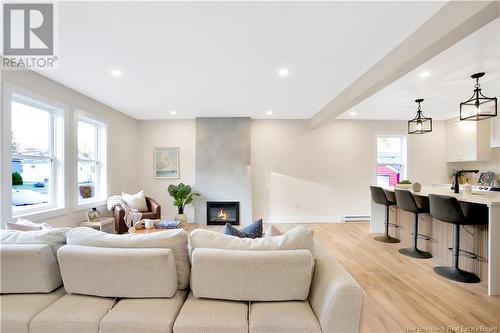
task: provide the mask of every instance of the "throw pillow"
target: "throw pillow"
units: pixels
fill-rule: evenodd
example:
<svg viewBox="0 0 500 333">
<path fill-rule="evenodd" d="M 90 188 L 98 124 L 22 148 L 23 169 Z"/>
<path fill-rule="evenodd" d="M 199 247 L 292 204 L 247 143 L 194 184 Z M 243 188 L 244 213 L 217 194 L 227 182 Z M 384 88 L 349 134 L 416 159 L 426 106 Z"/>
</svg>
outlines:
<svg viewBox="0 0 500 333">
<path fill-rule="evenodd" d="M 28 231 L 39 230 L 48 230 L 53 228 L 48 224 L 46 223 L 36 223 L 29 220 L 28 219 L 18 218 L 17 222 L 7 222 L 7 229 L 10 230 Z"/>
<path fill-rule="evenodd" d="M 272 225 L 268 227 L 264 234 L 266 238 L 267 237 L 274 237 L 279 236 L 283 234 L 279 229 Z"/>
<path fill-rule="evenodd" d="M 232 226 L 231 224 L 227 223 L 226 224 L 224 228 L 223 233 L 227 235 L 230 235 L 242 238 L 251 238 L 253 239 L 262 237 L 263 226 L 262 225 L 263 221 L 264 220 L 260 219 L 259 220 L 239 230 Z"/>
<path fill-rule="evenodd" d="M 135 209 L 142 212 L 147 210 L 147 206 L 145 197 L 144 193 L 144 189 L 139 192 L 134 194 L 129 194 L 125 192 L 122 192 L 122 197 L 125 202 L 126 202 L 130 209 Z"/>
</svg>

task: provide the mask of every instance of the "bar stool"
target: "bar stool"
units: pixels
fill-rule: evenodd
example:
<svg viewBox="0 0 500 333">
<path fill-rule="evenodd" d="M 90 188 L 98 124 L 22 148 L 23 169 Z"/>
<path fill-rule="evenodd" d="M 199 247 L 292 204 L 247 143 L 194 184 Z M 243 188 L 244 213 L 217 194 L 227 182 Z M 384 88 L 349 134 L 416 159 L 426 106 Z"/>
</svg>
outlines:
<svg viewBox="0 0 500 333">
<path fill-rule="evenodd" d="M 425 259 L 432 258 L 432 255 L 428 252 L 417 249 L 417 240 L 419 236 L 429 240 L 429 237 L 424 235 L 419 235 L 418 230 L 419 214 L 424 213 L 429 213 L 428 207 L 424 206 L 419 206 L 411 192 L 404 190 L 395 189 L 395 193 L 398 209 L 405 211 L 410 212 L 415 214 L 412 242 L 413 247 L 399 249 L 400 253 L 407 256 L 420 259 Z"/>
<path fill-rule="evenodd" d="M 374 237 L 375 240 L 386 243 L 399 243 L 400 241 L 399 239 L 391 237 L 389 234 L 389 226 L 398 226 L 395 224 L 389 223 L 389 207 L 396 205 L 396 202 L 389 200 L 384 190 L 380 187 L 370 186 L 371 196 L 372 199 L 375 203 L 386 206 L 386 208 L 385 235 L 381 236 Z"/>
<path fill-rule="evenodd" d="M 460 250 L 460 225 L 468 225 L 487 224 L 488 213 L 486 208 L 478 207 L 477 211 L 473 205 L 464 203 L 463 205 L 454 197 L 442 195 L 429 194 L 430 208 L 431 215 L 442 222 L 453 223 L 453 229 L 452 267 L 442 266 L 434 267 L 434 271 L 438 274 L 444 277 L 455 281 L 467 283 L 475 283 L 480 282 L 480 278 L 471 272 L 465 271 L 459 268 L 459 258 L 460 252 L 466 253 L 474 258 L 477 257 L 469 252 Z"/>
</svg>

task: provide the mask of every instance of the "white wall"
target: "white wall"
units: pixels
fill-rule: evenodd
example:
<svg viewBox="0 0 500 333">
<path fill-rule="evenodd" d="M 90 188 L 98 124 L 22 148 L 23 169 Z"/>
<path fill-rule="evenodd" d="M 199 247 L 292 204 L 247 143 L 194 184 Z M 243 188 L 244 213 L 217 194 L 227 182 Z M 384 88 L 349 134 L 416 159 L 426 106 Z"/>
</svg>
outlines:
<svg viewBox="0 0 500 333">
<path fill-rule="evenodd" d="M 152 197 L 160 203 L 163 217 L 172 217 L 177 214 L 177 210 L 168 194 L 167 189 L 168 185 L 182 182 L 190 185 L 194 185 L 195 179 L 195 120 L 154 120 L 152 121 L 138 121 L 138 153 L 136 157 L 139 163 L 136 172 L 138 175 L 138 184 L 145 190 L 145 194 Z M 153 152 L 153 147 L 170 146 L 179 147 L 180 159 L 180 179 L 176 180 L 162 180 L 154 179 Z M 185 213 L 188 217 L 188 221 L 192 222 L 194 218 L 194 214 L 192 204 L 186 208 Z"/>
<path fill-rule="evenodd" d="M 388 121 L 336 120 L 312 130 L 306 120 L 251 120 L 251 158 L 253 218 L 265 217 L 269 221 L 282 222 L 333 221 L 344 215 L 370 215 L 370 200 L 368 186 L 375 181 L 375 134 L 406 134 L 406 121 Z M 109 194 L 118 194 L 123 190 L 132 193 L 144 188 L 146 194 L 161 202 L 163 217 L 172 217 L 177 213 L 167 193 L 168 184 L 182 182 L 195 186 L 196 160 L 195 145 L 196 133 L 195 120 L 138 121 L 71 89 L 30 71 L 2 71 L 2 83 L 7 82 L 75 108 L 94 113 L 108 122 L 109 140 Z M 408 136 L 408 178 L 426 185 L 448 182 L 448 172 L 445 160 L 445 128 L 442 122 L 435 122 L 432 134 Z M 180 146 L 180 179 L 173 181 L 160 181 L 153 178 L 153 150 L 155 146 Z M 70 212 L 51 220 L 52 224 L 60 226 L 74 226 L 84 219 L 84 211 L 74 211 L 72 187 L 68 187 L 67 200 Z M 491 168 L 500 169 L 500 152 L 491 164 Z M 6 215 L 5 208 L 2 212 L 2 221 L 10 220 L 10 211 Z M 185 212 L 193 222 L 193 210 L 190 206 Z M 71 148 L 74 143 L 68 142 Z"/>
<path fill-rule="evenodd" d="M 345 215 L 370 215 L 370 202 L 369 186 L 375 182 L 376 161 L 375 140 L 377 134 L 406 134 L 406 121 L 360 121 L 338 120 L 332 121 L 316 129 L 310 129 L 308 121 L 294 120 L 254 120 L 252 124 L 252 168 L 253 190 L 253 211 L 254 219 L 261 217 L 273 222 L 295 222 L 334 221 Z M 408 179 L 426 184 L 441 183 L 446 181 L 445 142 L 445 126 L 438 121 L 432 134 L 408 136 Z"/>
<path fill-rule="evenodd" d="M 138 175 L 137 171 L 138 160 L 134 155 L 137 150 L 137 124 L 136 120 L 80 93 L 34 72 L 21 70 L 15 71 L 2 71 L 2 91 L 5 83 L 19 87 L 33 93 L 66 105 L 71 114 L 65 128 L 69 133 L 74 133 L 72 115 L 75 109 L 80 109 L 93 114 L 105 120 L 108 126 L 108 146 L 109 150 L 108 161 L 108 191 L 109 195 L 121 193 L 121 190 L 132 192 L 138 190 Z M 76 183 L 76 168 L 70 156 L 75 156 L 75 143 L 71 134 L 65 143 L 68 148 L 66 155 L 66 168 L 69 177 L 66 186 L 66 205 L 69 213 L 50 219 L 50 223 L 56 226 L 77 226 L 80 221 L 85 220 L 85 210 L 77 211 L 74 206 L 75 194 L 74 187 Z M 10 205 L 6 203 L 2 212 L 2 223 L 11 219 Z M 104 213 L 104 207 L 98 208 Z"/>
</svg>

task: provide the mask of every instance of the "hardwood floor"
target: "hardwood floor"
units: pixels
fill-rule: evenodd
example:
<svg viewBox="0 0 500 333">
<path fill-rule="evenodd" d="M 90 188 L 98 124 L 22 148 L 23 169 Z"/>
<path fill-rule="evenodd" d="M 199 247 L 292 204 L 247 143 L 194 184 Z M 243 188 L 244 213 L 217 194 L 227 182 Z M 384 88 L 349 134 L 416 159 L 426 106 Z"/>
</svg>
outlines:
<svg viewBox="0 0 500 333">
<path fill-rule="evenodd" d="M 347 223 L 345 224 L 313 224 L 309 225 L 314 231 L 316 239 L 330 249 L 355 278 L 365 291 L 365 295 L 361 328 L 361 332 L 409 332 L 420 328 L 429 332 L 452 332 L 463 328 L 457 326 L 476 328 L 483 326 L 494 332 L 500 332 L 500 296 L 488 296 L 484 284 L 464 284 L 447 280 L 435 274 L 432 269 L 436 264 L 429 260 L 415 259 L 403 256 L 397 252 L 402 245 L 382 243 L 373 240 L 374 235 L 369 233 L 369 223 Z"/>
<path fill-rule="evenodd" d="M 314 230 L 316 239 L 331 250 L 364 289 L 365 293 L 361 323 L 361 333 L 374 332 L 500 332 L 500 296 L 488 296 L 485 284 L 462 284 L 445 279 L 433 273 L 434 262 L 430 260 L 414 259 L 399 254 L 398 250 L 402 245 L 382 243 L 373 240 L 374 234 L 369 234 L 369 223 L 349 223 L 340 224 L 306 224 Z M 284 232 L 295 225 L 277 224 L 277 228 Z M 211 229 L 220 230 L 220 227 L 203 227 Z M 189 231 L 195 230 L 193 226 Z"/>
</svg>

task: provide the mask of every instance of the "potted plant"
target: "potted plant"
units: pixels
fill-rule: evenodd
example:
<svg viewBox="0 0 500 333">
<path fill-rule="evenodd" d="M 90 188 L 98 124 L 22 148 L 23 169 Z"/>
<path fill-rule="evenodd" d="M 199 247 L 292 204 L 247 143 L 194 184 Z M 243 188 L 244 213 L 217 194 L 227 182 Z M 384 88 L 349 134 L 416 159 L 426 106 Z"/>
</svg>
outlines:
<svg viewBox="0 0 500 333">
<path fill-rule="evenodd" d="M 411 182 L 408 180 L 400 180 L 395 187 L 399 189 L 404 189 L 408 190 L 412 188 L 412 182 Z"/>
<path fill-rule="evenodd" d="M 185 206 L 191 203 L 194 196 L 199 196 L 200 194 L 196 192 L 192 192 L 191 186 L 181 183 L 177 185 L 168 185 L 168 191 L 169 195 L 174 199 L 173 205 L 177 207 L 178 211 L 178 214 L 175 219 L 179 221 L 183 224 L 187 223 L 187 218 L 184 214 L 184 210 Z"/>
</svg>

